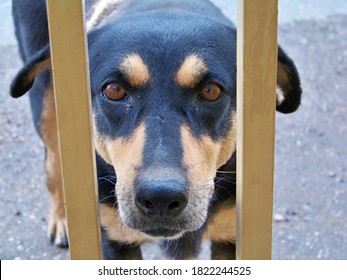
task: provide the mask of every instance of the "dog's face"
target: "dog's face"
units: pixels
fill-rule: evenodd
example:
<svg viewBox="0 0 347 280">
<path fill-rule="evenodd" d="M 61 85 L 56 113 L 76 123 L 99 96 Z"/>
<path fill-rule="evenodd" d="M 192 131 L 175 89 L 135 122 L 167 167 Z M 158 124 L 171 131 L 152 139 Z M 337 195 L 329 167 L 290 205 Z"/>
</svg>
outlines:
<svg viewBox="0 0 347 280">
<path fill-rule="evenodd" d="M 151 237 L 172 239 L 180 237 L 184 232 L 197 230 L 205 224 L 214 190 L 214 179 L 217 169 L 227 163 L 235 152 L 236 142 L 236 32 L 234 28 L 197 16 L 168 16 L 164 19 L 155 15 L 145 18 L 129 17 L 91 32 L 88 37 L 95 143 L 96 149 L 103 159 L 114 167 L 117 176 L 116 193 L 121 221 L 129 227 L 140 231 Z M 277 110 L 287 113 L 296 110 L 299 105 L 301 92 L 299 78 L 293 62 L 279 49 L 278 87 Z M 49 47 L 35 56 L 21 71 L 12 84 L 11 93 L 14 98 L 23 95 L 31 86 L 35 77 L 49 65 Z"/>
<path fill-rule="evenodd" d="M 97 32 L 90 34 L 90 67 L 93 103 L 95 143 L 98 153 L 110 164 L 114 166 L 117 176 L 116 193 L 121 220 L 130 227 L 152 236 L 171 238 L 179 236 L 186 231 L 198 230 L 206 220 L 209 205 L 214 188 L 214 178 L 217 169 L 228 161 L 235 150 L 236 64 L 235 46 L 230 43 L 236 41 L 236 33 L 196 19 L 183 18 L 164 23 L 154 19 L 150 24 L 151 28 L 139 28 L 137 23 L 122 22 L 105 28 L 101 37 Z"/>
</svg>

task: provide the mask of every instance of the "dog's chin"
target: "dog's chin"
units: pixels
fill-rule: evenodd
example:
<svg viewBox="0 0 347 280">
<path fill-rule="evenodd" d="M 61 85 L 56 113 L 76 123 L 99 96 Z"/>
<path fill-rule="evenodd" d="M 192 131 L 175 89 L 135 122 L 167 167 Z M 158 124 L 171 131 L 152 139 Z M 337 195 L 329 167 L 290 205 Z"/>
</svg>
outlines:
<svg viewBox="0 0 347 280">
<path fill-rule="evenodd" d="M 158 228 L 146 230 L 141 230 L 141 232 L 151 239 L 155 241 L 168 240 L 172 240 L 180 238 L 184 233 L 184 231 L 175 229 L 166 228 L 162 227 L 163 228 Z"/>
<path fill-rule="evenodd" d="M 135 211 L 129 211 L 129 208 L 121 207 L 121 200 L 119 200 L 118 209 L 120 219 L 125 226 L 142 234 L 149 239 L 153 240 L 155 242 L 166 240 L 173 240 L 181 238 L 185 233 L 189 232 L 193 232 L 201 228 L 204 224 L 206 220 L 200 219 L 194 219 L 194 215 L 187 217 L 183 217 L 174 221 L 160 222 L 154 222 L 148 219 Z"/>
</svg>

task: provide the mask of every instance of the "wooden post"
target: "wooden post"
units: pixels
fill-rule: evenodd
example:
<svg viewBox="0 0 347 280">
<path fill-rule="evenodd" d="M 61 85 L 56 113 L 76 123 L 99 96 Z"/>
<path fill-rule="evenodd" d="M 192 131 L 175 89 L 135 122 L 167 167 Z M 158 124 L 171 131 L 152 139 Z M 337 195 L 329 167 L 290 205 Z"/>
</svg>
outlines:
<svg viewBox="0 0 347 280">
<path fill-rule="evenodd" d="M 95 155 L 91 131 L 89 70 L 87 56 L 87 49 L 84 18 L 84 8 L 82 0 L 46 0 L 49 22 L 51 49 L 52 67 L 59 134 L 65 202 L 67 211 L 69 243 L 71 259 L 101 259 L 99 224 L 98 219 L 95 162 Z"/>
<path fill-rule="evenodd" d="M 274 159 L 275 108 L 276 104 L 277 42 L 277 24 L 278 4 L 277 0 L 238 0 L 237 65 L 237 109 L 238 119 L 237 130 L 238 134 L 237 143 L 237 259 L 271 259 L 273 195 Z"/>
</svg>

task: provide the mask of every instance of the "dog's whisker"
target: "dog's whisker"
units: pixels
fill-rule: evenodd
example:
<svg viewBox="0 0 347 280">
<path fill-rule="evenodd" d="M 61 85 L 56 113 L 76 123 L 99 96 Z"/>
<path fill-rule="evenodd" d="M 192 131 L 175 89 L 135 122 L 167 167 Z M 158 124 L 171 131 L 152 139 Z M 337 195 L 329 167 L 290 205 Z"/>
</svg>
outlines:
<svg viewBox="0 0 347 280">
<path fill-rule="evenodd" d="M 228 178 L 227 177 L 223 178 L 218 178 L 218 180 L 214 183 L 217 184 L 221 182 L 225 182 L 234 184 L 236 183 L 236 179 L 228 177 Z"/>
<path fill-rule="evenodd" d="M 221 171 L 217 170 L 216 173 L 225 174 L 236 174 L 236 172 L 234 171 Z"/>
<path fill-rule="evenodd" d="M 98 181 L 104 180 L 105 181 L 110 183 L 114 185 L 116 184 L 116 181 L 111 181 L 113 180 L 103 177 L 101 178 L 99 178 Z"/>
<path fill-rule="evenodd" d="M 99 200 L 99 203 L 101 203 L 109 199 L 109 198 L 113 198 L 116 196 L 112 195 L 110 195 L 103 198 L 104 199 Z M 113 205 L 112 207 L 114 208 Z"/>
</svg>

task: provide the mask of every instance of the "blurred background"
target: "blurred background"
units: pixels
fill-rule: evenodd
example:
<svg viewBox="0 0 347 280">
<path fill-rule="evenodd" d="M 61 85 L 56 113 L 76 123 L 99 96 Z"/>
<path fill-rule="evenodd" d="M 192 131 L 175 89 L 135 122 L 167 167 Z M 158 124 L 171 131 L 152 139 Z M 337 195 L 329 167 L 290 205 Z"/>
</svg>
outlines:
<svg viewBox="0 0 347 280">
<path fill-rule="evenodd" d="M 347 0 L 279 0 L 279 43 L 295 62 L 301 77 L 303 90 L 303 100 L 299 111 L 291 115 L 277 114 L 275 189 L 273 238 L 273 259 L 347 259 L 347 133 Z M 46 237 L 46 228 L 49 205 L 49 199 L 44 180 L 43 159 L 43 146 L 35 132 L 32 124 L 27 96 L 14 101 L 9 95 L 9 85 L 11 80 L 22 65 L 13 32 L 10 0 L 0 0 L 0 16 L 2 20 L 0 28 L 0 200 L 0 259 L 69 259 L 68 250 L 56 248 L 49 243 Z M 226 15 L 236 22 L 236 0 L 214 0 L 213 2 L 223 10 Z M 156 246 L 146 246 L 144 257 L 148 259 L 162 258 Z M 204 260 L 209 258 L 208 243 L 199 257 Z"/>
</svg>

